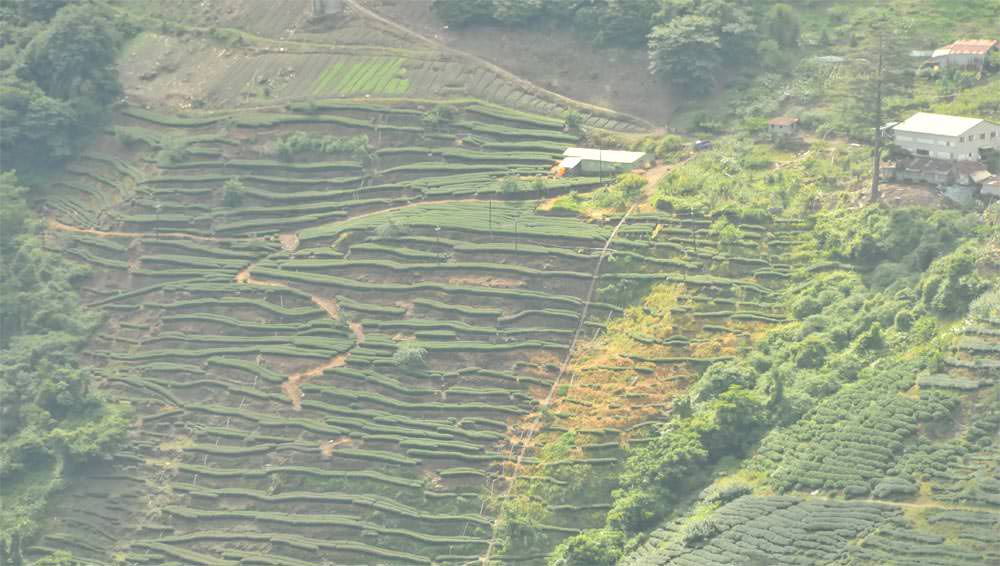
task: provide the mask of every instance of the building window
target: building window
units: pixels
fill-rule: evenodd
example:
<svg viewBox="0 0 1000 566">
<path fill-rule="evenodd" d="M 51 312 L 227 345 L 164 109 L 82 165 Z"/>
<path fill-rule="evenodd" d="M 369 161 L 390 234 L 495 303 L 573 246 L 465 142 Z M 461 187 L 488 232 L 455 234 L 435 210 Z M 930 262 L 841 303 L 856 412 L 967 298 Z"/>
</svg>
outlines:
<svg viewBox="0 0 1000 566">
<path fill-rule="evenodd" d="M 917 149 L 916 152 L 917 155 L 925 156 L 929 155 L 929 154 L 928 150 L 921 149 Z"/>
<path fill-rule="evenodd" d="M 991 139 L 996 137 L 997 133 L 998 132 L 995 131 L 991 132 Z"/>
<path fill-rule="evenodd" d="M 986 139 L 986 135 L 985 133 L 981 133 L 980 136 L 980 140 L 984 140 Z"/>
</svg>

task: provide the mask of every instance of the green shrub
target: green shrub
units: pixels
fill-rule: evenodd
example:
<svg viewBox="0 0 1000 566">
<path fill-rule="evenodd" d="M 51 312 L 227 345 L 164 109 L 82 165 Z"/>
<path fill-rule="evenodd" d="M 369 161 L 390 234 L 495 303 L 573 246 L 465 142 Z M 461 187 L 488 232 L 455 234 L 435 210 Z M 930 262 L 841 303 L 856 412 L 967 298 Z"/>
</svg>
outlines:
<svg viewBox="0 0 1000 566">
<path fill-rule="evenodd" d="M 685 149 L 686 143 L 685 139 L 680 136 L 672 134 L 667 134 L 656 143 L 654 151 L 656 156 L 661 159 L 667 160 L 675 157 Z"/>
<path fill-rule="evenodd" d="M 891 208 L 884 206 L 868 206 L 863 208 L 847 211 L 841 209 L 819 214 L 812 235 L 819 248 L 834 258 L 865 265 L 873 265 L 886 260 L 901 263 L 912 271 L 923 271 L 934 259 L 949 250 L 963 234 L 968 234 L 974 220 L 971 216 L 964 216 L 956 211 L 931 211 L 924 208 Z"/>
<path fill-rule="evenodd" d="M 429 129 L 436 130 L 454 121 L 456 117 L 457 113 L 455 109 L 452 105 L 444 104 L 438 104 L 423 114 L 422 119 L 423 124 Z"/>
<path fill-rule="evenodd" d="M 281 160 L 290 161 L 297 155 L 305 153 L 338 154 L 348 154 L 359 160 L 367 156 L 368 148 L 368 140 L 366 136 L 362 135 L 347 137 L 341 137 L 329 135 L 321 136 L 300 131 L 289 134 L 269 146 L 266 150 L 268 154 L 278 156 Z"/>
<path fill-rule="evenodd" d="M 516 176 L 509 175 L 502 178 L 499 184 L 500 191 L 504 194 L 512 194 L 518 192 L 520 189 L 520 182 Z"/>
<path fill-rule="evenodd" d="M 564 540 L 554 551 L 548 562 L 548 566 L 570 566 L 574 565 L 613 566 L 622 556 L 625 541 L 623 532 L 605 528 L 587 530 L 577 535 Z"/>
<path fill-rule="evenodd" d="M 187 148 L 187 144 L 180 140 L 174 139 L 167 139 L 163 144 L 156 157 L 157 164 L 161 166 L 167 166 L 176 164 L 185 161 L 190 155 Z"/>
<path fill-rule="evenodd" d="M 697 543 L 711 538 L 720 532 L 721 528 L 717 520 L 710 516 L 686 523 L 681 532 L 681 540 L 685 546 L 693 546 Z"/>
<path fill-rule="evenodd" d="M 246 188 L 240 180 L 234 177 L 226 181 L 222 188 L 222 204 L 229 208 L 236 208 L 242 205 L 246 192 Z"/>
<path fill-rule="evenodd" d="M 580 113 L 572 109 L 566 112 L 563 117 L 564 119 L 564 125 L 567 130 L 574 131 L 578 131 L 583 123 L 584 118 Z"/>
<path fill-rule="evenodd" d="M 919 287 L 921 302 L 928 310 L 950 317 L 960 316 L 964 314 L 970 302 L 987 289 L 987 282 L 976 272 L 977 248 L 974 243 L 964 245 L 954 252 L 935 261 L 921 280 Z"/>
<path fill-rule="evenodd" d="M 752 493 L 753 489 L 750 484 L 740 481 L 726 483 L 722 485 L 710 487 L 701 493 L 700 499 L 707 503 L 713 503 L 724 504 L 734 500 L 744 495 L 748 495 Z"/>
<path fill-rule="evenodd" d="M 393 363 L 398 367 L 405 370 L 418 370 L 426 368 L 426 362 L 427 350 L 411 342 L 402 342 L 397 348 L 392 358 Z"/>
</svg>

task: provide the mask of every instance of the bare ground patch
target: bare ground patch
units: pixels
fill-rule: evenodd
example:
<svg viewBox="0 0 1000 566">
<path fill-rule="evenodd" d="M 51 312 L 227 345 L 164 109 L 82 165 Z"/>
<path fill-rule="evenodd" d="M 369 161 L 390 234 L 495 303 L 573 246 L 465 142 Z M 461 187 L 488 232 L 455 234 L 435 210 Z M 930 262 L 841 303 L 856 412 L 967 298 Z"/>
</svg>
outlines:
<svg viewBox="0 0 1000 566">
<path fill-rule="evenodd" d="M 519 288 L 524 286 L 525 282 L 521 280 L 502 278 L 486 275 L 476 276 L 478 275 L 471 275 L 467 276 L 456 276 L 448 278 L 448 283 L 454 285 L 466 285 L 481 286 L 495 288 Z"/>
<path fill-rule="evenodd" d="M 668 123 L 677 105 L 666 84 L 652 77 L 648 71 L 648 57 L 645 49 L 598 48 L 587 38 L 568 30 L 563 22 L 516 28 L 488 26 L 472 26 L 464 28 L 447 28 L 430 10 L 431 0 L 362 0 L 363 4 L 397 23 L 451 47 L 484 59 L 545 88 L 571 98 L 641 117 L 659 126 Z M 586 61 L 602 61 L 599 67 L 580 63 Z"/>
<path fill-rule="evenodd" d="M 299 239 L 296 233 L 291 233 L 287 234 L 282 234 L 277 237 L 283 250 L 290 252 L 296 251 L 299 246 Z"/>
</svg>

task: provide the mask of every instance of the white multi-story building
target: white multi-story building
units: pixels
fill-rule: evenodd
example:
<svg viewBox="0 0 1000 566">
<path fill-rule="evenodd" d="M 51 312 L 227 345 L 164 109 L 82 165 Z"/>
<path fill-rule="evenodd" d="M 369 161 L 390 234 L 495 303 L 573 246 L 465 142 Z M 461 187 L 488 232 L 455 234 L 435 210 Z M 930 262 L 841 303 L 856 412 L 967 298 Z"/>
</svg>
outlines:
<svg viewBox="0 0 1000 566">
<path fill-rule="evenodd" d="M 903 122 L 890 127 L 896 145 L 916 156 L 956 161 L 977 161 L 981 159 L 980 149 L 1000 149 L 1000 125 L 982 119 L 918 112 Z"/>
</svg>

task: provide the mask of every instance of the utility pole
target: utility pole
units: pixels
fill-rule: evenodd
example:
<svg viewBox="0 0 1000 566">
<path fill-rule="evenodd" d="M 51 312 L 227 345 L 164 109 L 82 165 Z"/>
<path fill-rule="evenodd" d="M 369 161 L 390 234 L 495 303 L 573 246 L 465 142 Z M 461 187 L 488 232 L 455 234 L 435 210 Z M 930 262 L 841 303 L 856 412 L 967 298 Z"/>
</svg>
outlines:
<svg viewBox="0 0 1000 566">
<path fill-rule="evenodd" d="M 599 184 L 603 186 L 603 150 L 599 147 Z"/>
<path fill-rule="evenodd" d="M 882 144 L 882 109 L 883 87 L 883 40 L 883 30 L 879 29 L 878 34 L 878 48 L 875 83 L 876 95 L 875 101 L 874 132 L 873 166 L 871 183 L 870 202 L 874 203 L 880 200 L 880 168 Z"/>
<path fill-rule="evenodd" d="M 160 212 L 162 205 L 158 200 L 154 205 L 155 213 L 155 230 L 154 228 L 155 235 L 155 239 L 159 241 L 159 236 L 160 224 L 159 220 Z"/>
<path fill-rule="evenodd" d="M 519 218 L 515 217 L 514 222 L 514 250 L 516 254 L 518 247 L 518 229 L 517 227 Z"/>
</svg>

